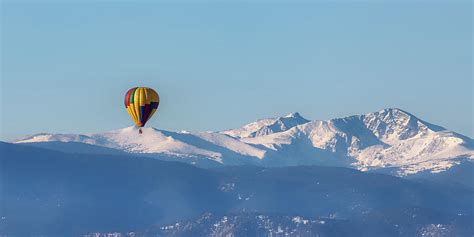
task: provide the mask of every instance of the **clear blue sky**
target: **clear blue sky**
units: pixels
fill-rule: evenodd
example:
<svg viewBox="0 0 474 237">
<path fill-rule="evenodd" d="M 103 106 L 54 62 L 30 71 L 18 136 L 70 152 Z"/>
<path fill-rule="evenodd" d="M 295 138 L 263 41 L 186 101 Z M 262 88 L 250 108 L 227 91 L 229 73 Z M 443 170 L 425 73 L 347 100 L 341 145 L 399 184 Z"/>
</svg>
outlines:
<svg viewBox="0 0 474 237">
<path fill-rule="evenodd" d="M 147 86 L 156 88 L 161 97 L 160 111 L 147 125 L 163 129 L 200 131 L 219 130 L 237 127 L 259 118 L 277 116 L 297 111 L 309 119 L 326 119 L 375 111 L 388 107 L 400 107 L 428 121 L 473 137 L 472 18 L 472 2 L 468 1 L 333 1 L 315 3 L 263 2 L 258 3 L 188 2 L 172 3 L 94 1 L 67 3 L 54 2 L 44 3 L 3 1 L 1 16 L 1 140 L 9 140 L 19 136 L 41 132 L 84 133 L 105 131 L 133 125 L 123 106 L 123 95 L 132 86 Z"/>
</svg>

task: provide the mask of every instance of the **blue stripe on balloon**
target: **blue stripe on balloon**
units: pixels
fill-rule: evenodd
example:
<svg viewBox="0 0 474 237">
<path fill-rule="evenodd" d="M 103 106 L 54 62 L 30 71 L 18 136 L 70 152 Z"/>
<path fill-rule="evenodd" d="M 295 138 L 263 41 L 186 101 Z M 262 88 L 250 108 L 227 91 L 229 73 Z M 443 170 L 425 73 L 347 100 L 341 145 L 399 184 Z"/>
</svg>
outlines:
<svg viewBox="0 0 474 237">
<path fill-rule="evenodd" d="M 143 126 L 144 124 L 144 114 L 145 106 L 140 106 L 140 121 Z"/>
</svg>

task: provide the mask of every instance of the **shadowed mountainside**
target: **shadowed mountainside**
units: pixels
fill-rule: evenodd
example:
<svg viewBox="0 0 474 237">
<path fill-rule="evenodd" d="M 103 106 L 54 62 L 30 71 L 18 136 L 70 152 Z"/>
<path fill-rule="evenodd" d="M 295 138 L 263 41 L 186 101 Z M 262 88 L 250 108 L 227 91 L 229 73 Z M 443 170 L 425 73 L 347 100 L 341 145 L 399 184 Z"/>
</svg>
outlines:
<svg viewBox="0 0 474 237">
<path fill-rule="evenodd" d="M 472 202 L 474 194 L 472 189 L 458 185 L 444 185 L 411 181 L 387 175 L 367 173 L 345 168 L 308 166 L 272 168 L 250 166 L 226 167 L 207 170 L 176 162 L 168 162 L 140 157 L 84 154 L 71 154 L 19 145 L 0 143 L 1 186 L 0 233 L 18 236 L 34 234 L 53 236 L 99 232 L 144 230 L 153 225 L 164 225 L 197 218 L 204 213 L 213 213 L 220 216 L 232 213 L 256 213 L 286 215 L 301 215 L 316 218 L 330 218 L 340 220 L 360 220 L 369 214 L 384 218 L 400 225 L 417 225 L 417 219 L 407 220 L 399 218 L 401 210 L 416 208 L 419 216 L 427 216 L 420 224 L 439 224 L 454 225 L 453 228 L 466 229 L 458 220 L 472 218 Z"/>
</svg>

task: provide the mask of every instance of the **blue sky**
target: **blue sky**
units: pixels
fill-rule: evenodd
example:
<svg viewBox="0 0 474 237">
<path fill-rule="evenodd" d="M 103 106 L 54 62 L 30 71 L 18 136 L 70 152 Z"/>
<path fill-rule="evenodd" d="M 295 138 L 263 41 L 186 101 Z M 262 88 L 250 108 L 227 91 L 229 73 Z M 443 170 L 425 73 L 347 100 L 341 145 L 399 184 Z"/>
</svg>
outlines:
<svg viewBox="0 0 474 237">
<path fill-rule="evenodd" d="M 133 125 L 123 106 L 123 94 L 132 86 L 147 86 L 155 88 L 161 96 L 160 110 L 147 125 L 163 129 L 200 131 L 219 130 L 237 127 L 259 118 L 278 116 L 297 111 L 309 119 L 326 119 L 376 111 L 388 107 L 400 107 L 428 121 L 473 137 L 472 22 L 472 3 L 468 1 L 327 1 L 314 3 L 264 2 L 200 2 L 159 3 L 145 2 L 47 2 L 40 3 L 7 1 L 2 3 L 1 26 L 1 140 L 9 140 L 22 135 L 44 132 L 81 133 L 105 131 Z"/>
</svg>

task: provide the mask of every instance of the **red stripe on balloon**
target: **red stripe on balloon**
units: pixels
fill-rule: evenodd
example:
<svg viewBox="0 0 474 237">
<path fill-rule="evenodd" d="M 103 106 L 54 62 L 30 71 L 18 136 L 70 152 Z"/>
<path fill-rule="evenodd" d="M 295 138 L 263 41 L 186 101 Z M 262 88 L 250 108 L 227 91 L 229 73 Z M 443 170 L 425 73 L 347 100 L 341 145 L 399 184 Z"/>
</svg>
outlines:
<svg viewBox="0 0 474 237">
<path fill-rule="evenodd" d="M 126 107 L 130 106 L 130 95 L 133 89 L 133 88 L 127 91 L 129 92 L 126 93 L 125 100 L 125 107 L 128 108 Z"/>
</svg>

